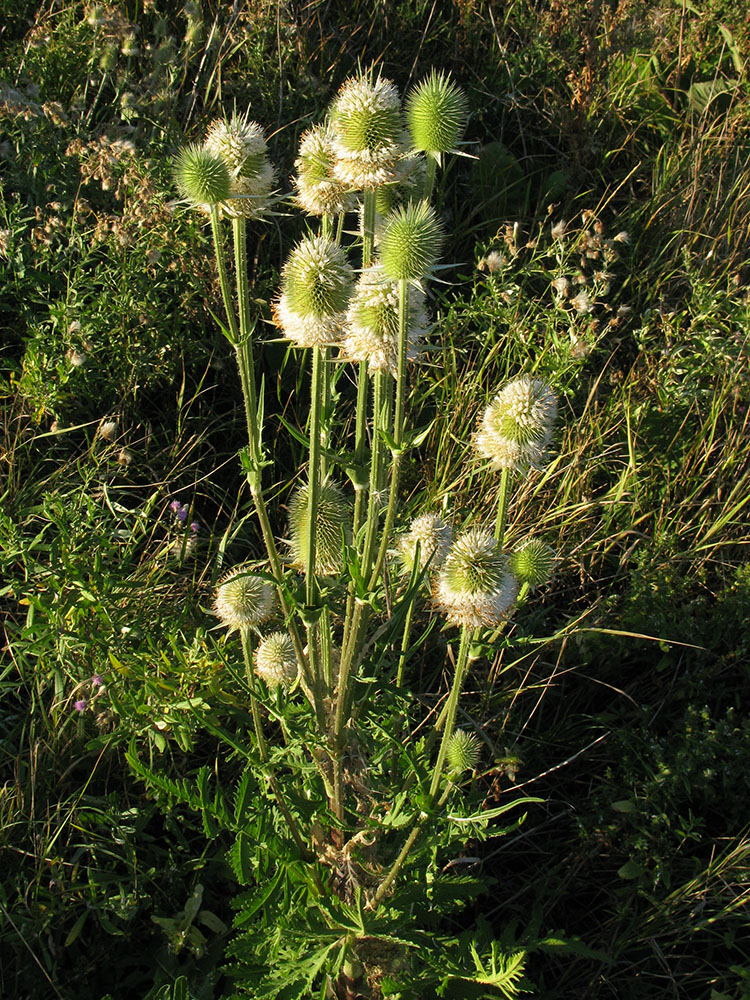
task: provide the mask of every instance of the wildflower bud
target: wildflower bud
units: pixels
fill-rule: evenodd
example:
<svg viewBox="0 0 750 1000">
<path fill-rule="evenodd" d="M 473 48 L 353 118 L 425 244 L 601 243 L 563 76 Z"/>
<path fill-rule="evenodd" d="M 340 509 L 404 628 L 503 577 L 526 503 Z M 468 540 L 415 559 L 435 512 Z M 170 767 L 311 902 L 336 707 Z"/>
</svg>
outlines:
<svg viewBox="0 0 750 1000">
<path fill-rule="evenodd" d="M 442 227 L 434 211 L 425 200 L 395 210 L 384 221 L 380 237 L 379 259 L 384 275 L 392 281 L 403 280 L 418 280 L 425 276 L 438 259 L 443 238 Z"/>
<path fill-rule="evenodd" d="M 265 682 L 269 687 L 288 686 L 293 683 L 297 675 L 297 663 L 292 638 L 285 632 L 276 632 L 263 639 L 254 653 L 255 671 Z"/>
<path fill-rule="evenodd" d="M 388 371 L 393 375 L 397 375 L 399 346 L 398 287 L 396 283 L 386 280 L 378 267 L 364 269 L 361 274 L 350 303 L 347 315 L 347 330 L 343 345 L 346 356 L 353 361 L 367 361 L 370 372 Z M 411 289 L 408 300 L 407 331 L 407 360 L 415 360 L 418 356 L 421 342 L 427 333 L 429 325 L 424 303 L 424 293 L 417 289 Z"/>
<path fill-rule="evenodd" d="M 552 548 L 540 540 L 532 538 L 521 545 L 509 556 L 509 568 L 520 584 L 527 584 L 532 591 L 537 587 L 549 581 L 556 561 L 556 553 Z"/>
<path fill-rule="evenodd" d="M 543 464 L 552 433 L 552 428 L 557 412 L 557 403 L 555 395 L 547 384 L 541 380 L 522 377 L 507 384 L 489 405 L 483 415 L 480 429 L 473 440 L 480 456 L 491 460 L 496 469 L 509 469 L 522 472 L 529 467 L 538 468 Z"/>
<path fill-rule="evenodd" d="M 306 238 L 293 250 L 281 273 L 281 295 L 274 309 L 276 322 L 284 331 L 287 337 L 302 347 L 323 346 L 340 339 L 345 321 L 345 314 L 353 283 L 353 272 L 342 248 L 331 240 L 318 236 Z"/>
<path fill-rule="evenodd" d="M 317 501 L 315 573 L 319 575 L 334 575 L 342 569 L 342 540 L 351 541 L 351 510 L 349 502 L 338 485 L 328 480 L 320 484 Z M 291 499 L 289 510 L 289 544 L 294 564 L 303 572 L 308 573 L 307 564 L 310 526 L 308 510 L 309 484 L 303 484 Z"/>
<path fill-rule="evenodd" d="M 406 116 L 414 148 L 434 156 L 454 149 L 459 141 L 466 125 L 468 108 L 466 98 L 462 91 L 443 74 L 433 70 L 429 77 L 411 92 L 406 101 Z"/>
<path fill-rule="evenodd" d="M 343 85 L 330 110 L 330 122 L 335 137 L 334 146 L 336 157 L 334 172 L 342 183 L 355 189 L 374 189 L 395 179 L 395 166 L 402 153 L 401 138 L 401 112 L 398 91 L 392 83 L 379 77 L 373 83 L 366 75 L 348 81 Z"/>
<path fill-rule="evenodd" d="M 227 574 L 217 587 L 215 602 L 215 611 L 222 624 L 232 631 L 243 628 L 257 626 L 267 619 L 273 610 L 274 598 L 272 586 L 261 577 L 240 566 Z"/>
<path fill-rule="evenodd" d="M 465 771 L 474 769 L 479 759 L 481 747 L 480 741 L 474 734 L 462 729 L 457 729 L 451 736 L 446 749 L 446 757 L 453 772 L 457 775 Z"/>
<path fill-rule="evenodd" d="M 205 211 L 225 201 L 230 195 L 231 186 L 229 170 L 220 156 L 195 144 L 182 149 L 175 160 L 174 173 L 176 183 L 181 195 L 194 206 Z"/>
<path fill-rule="evenodd" d="M 230 180 L 229 200 L 222 203 L 222 211 L 233 217 L 256 217 L 269 207 L 271 187 L 274 177 L 274 170 L 268 159 L 266 142 L 261 127 L 246 116 L 235 115 L 230 120 L 220 119 L 212 123 L 205 138 L 204 149 L 221 158 L 229 172 Z"/>
<path fill-rule="evenodd" d="M 517 595 L 519 584 L 511 573 L 496 541 L 490 533 L 479 529 L 473 529 L 463 533 L 452 545 L 443 564 L 432 596 L 438 608 L 451 624 L 472 628 L 497 626 L 509 614 Z"/>
<path fill-rule="evenodd" d="M 405 572 L 410 574 L 414 567 L 417 544 L 420 550 L 419 569 L 423 570 L 429 565 L 431 570 L 437 571 L 444 561 L 452 541 L 452 530 L 439 515 L 427 513 L 413 519 L 408 530 L 399 540 L 397 550 L 400 561 Z"/>
</svg>

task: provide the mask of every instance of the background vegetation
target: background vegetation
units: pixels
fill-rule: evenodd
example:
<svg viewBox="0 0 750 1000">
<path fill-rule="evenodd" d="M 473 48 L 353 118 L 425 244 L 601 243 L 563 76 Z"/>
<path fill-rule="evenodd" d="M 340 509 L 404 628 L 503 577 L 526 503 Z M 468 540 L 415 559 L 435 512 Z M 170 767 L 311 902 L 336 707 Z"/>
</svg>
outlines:
<svg viewBox="0 0 750 1000">
<path fill-rule="evenodd" d="M 748 63 L 750 30 L 742 5 L 726 2 L 426 2 L 187 3 L 178 11 L 160 0 L 100 5 L 4 0 L 0 45 L 0 266 L 2 273 L 0 593 L 5 646 L 0 667 L 0 995 L 26 998 L 172 997 L 185 975 L 195 997 L 221 996 L 235 884 L 221 842 L 194 811 L 145 786 L 126 761 L 135 753 L 176 780 L 218 767 L 220 748 L 185 699 L 199 695 L 205 713 L 220 717 L 226 697 L 224 647 L 214 639 L 209 603 L 222 566 L 261 552 L 235 452 L 244 444 L 240 388 L 217 322 L 220 299 L 207 230 L 177 203 L 170 172 L 175 148 L 234 105 L 264 125 L 284 190 L 300 136 L 356 68 L 376 63 L 402 92 L 434 66 L 451 72 L 469 96 L 468 151 L 441 181 L 440 209 L 451 234 L 450 270 L 434 303 L 434 350 L 411 389 L 415 423 L 431 427 L 406 477 L 410 497 L 423 490 L 459 515 L 477 506 L 477 475 L 466 461 L 471 431 L 488 394 L 509 373 L 538 371 L 562 390 L 561 456 L 516 499 L 509 523 L 531 518 L 562 557 L 553 586 L 514 616 L 512 656 L 478 661 L 467 696 L 484 730 L 492 763 L 483 776 L 491 800 L 520 788 L 544 799 L 513 837 L 478 845 L 474 865 L 488 886 L 471 911 L 496 936 L 537 942 L 526 972 L 540 998 L 749 998 L 750 728 L 745 711 L 750 669 L 748 270 L 750 208 Z M 284 346 L 267 330 L 261 361 L 268 396 L 267 437 L 290 481 L 300 460 L 280 421 L 304 420 L 306 396 Z M 253 268 L 257 309 L 266 322 L 284 254 L 301 226 L 294 214 L 255 227 Z M 444 638 L 415 669 L 421 700 L 433 703 L 443 684 Z M 192 533 L 169 507 L 175 499 L 189 508 Z M 562 276 L 571 282 L 567 297 L 552 286 Z"/>
</svg>

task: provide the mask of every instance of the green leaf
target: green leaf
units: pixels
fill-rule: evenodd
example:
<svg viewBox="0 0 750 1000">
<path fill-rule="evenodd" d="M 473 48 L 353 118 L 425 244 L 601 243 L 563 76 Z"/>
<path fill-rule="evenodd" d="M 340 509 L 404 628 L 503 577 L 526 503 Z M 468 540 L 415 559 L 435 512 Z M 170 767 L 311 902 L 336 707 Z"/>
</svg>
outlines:
<svg viewBox="0 0 750 1000">
<path fill-rule="evenodd" d="M 631 859 L 626 862 L 618 871 L 617 873 L 619 877 L 625 880 L 632 880 L 638 878 L 645 873 L 643 867 Z"/>
<path fill-rule="evenodd" d="M 76 920 L 68 934 L 64 942 L 64 948 L 68 948 L 77 939 L 81 932 L 88 916 L 89 910 L 85 908 Z"/>
<path fill-rule="evenodd" d="M 694 109 L 701 113 L 705 112 L 709 106 L 718 98 L 722 98 L 722 108 L 728 107 L 733 93 L 739 86 L 739 79 L 713 79 L 708 81 L 701 81 L 693 83 L 687 91 L 688 100 Z"/>
<path fill-rule="evenodd" d="M 620 800 L 612 803 L 612 809 L 621 813 L 633 813 L 637 812 L 637 806 L 635 801 L 631 799 L 632 800 Z"/>
</svg>

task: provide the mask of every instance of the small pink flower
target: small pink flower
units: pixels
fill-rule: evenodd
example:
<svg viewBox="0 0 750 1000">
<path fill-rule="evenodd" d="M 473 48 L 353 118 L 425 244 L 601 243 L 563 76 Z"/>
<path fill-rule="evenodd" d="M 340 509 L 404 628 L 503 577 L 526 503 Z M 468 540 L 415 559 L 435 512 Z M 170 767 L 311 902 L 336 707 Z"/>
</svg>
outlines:
<svg viewBox="0 0 750 1000">
<path fill-rule="evenodd" d="M 98 688 L 104 685 L 104 680 L 100 674 L 94 674 L 91 682 L 93 686 Z"/>
<path fill-rule="evenodd" d="M 86 710 L 87 704 L 86 699 L 81 699 L 74 702 L 74 707 L 77 712 L 82 713 Z"/>
<path fill-rule="evenodd" d="M 190 530 L 193 534 L 197 534 L 199 531 L 200 527 L 199 523 L 194 521 L 190 525 Z"/>
</svg>

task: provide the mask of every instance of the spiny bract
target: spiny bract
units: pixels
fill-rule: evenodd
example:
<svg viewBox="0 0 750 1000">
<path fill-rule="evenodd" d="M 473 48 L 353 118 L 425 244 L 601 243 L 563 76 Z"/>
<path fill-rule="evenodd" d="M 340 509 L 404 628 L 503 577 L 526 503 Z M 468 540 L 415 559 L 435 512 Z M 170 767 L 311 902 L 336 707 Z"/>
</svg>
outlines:
<svg viewBox="0 0 750 1000">
<path fill-rule="evenodd" d="M 406 116 L 414 148 L 436 156 L 456 148 L 466 125 L 468 106 L 464 93 L 442 73 L 438 73 L 433 70 L 428 78 L 409 94 L 406 104 Z"/>
</svg>

